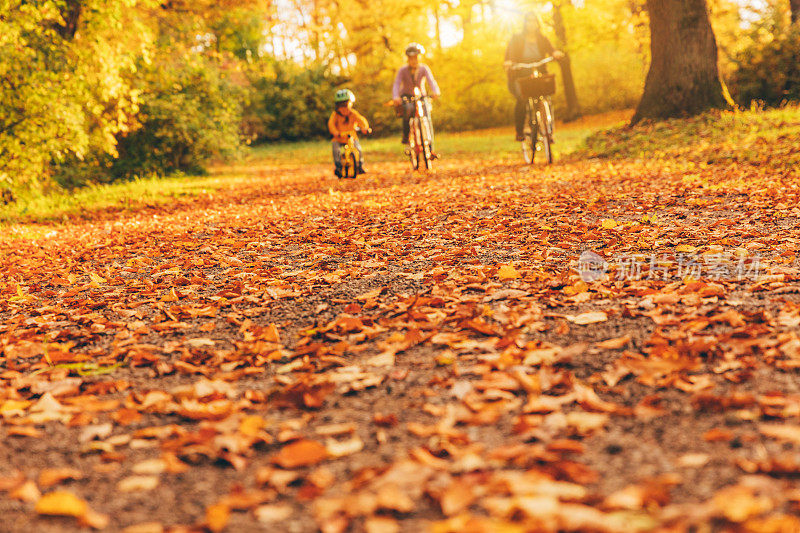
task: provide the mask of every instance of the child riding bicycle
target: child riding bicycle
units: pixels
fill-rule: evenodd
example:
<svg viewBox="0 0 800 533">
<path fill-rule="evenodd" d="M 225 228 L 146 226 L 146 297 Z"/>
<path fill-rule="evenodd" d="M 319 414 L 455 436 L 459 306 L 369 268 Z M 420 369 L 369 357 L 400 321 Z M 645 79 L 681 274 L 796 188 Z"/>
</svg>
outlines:
<svg viewBox="0 0 800 533">
<path fill-rule="evenodd" d="M 335 168 L 334 172 L 337 177 L 342 178 L 342 171 L 341 150 L 343 145 L 347 144 L 351 136 L 359 155 L 357 173 L 364 174 L 363 161 L 363 153 L 356 132 L 356 126 L 366 133 L 371 133 L 368 121 L 352 107 L 356 96 L 348 89 L 341 89 L 336 92 L 334 97 L 335 109 L 328 121 L 328 128 L 332 138 L 332 150 Z"/>
</svg>

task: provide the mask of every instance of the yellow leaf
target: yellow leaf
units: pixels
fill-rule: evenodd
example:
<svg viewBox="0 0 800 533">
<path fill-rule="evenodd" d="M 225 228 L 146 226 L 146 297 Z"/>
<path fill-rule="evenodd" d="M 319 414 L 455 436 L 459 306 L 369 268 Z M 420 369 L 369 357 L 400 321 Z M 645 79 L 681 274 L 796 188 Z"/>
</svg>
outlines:
<svg viewBox="0 0 800 533">
<path fill-rule="evenodd" d="M 64 491 L 56 491 L 43 495 L 36 504 L 35 509 L 37 513 L 47 515 L 71 516 L 78 517 L 82 516 L 88 511 L 88 506 L 86 502 L 70 492 Z"/>
<path fill-rule="evenodd" d="M 522 277 L 520 273 L 511 265 L 504 265 L 500 267 L 496 275 L 501 279 L 517 279 Z"/>
<path fill-rule="evenodd" d="M 26 302 L 35 299 L 33 296 L 24 292 L 19 284 L 17 284 L 16 289 L 17 296 L 12 297 L 7 300 L 13 302 Z"/>
<path fill-rule="evenodd" d="M 13 412 L 18 411 L 22 411 L 28 408 L 32 403 L 31 401 L 23 400 L 6 400 L 0 407 L 0 414 Z"/>
<path fill-rule="evenodd" d="M 89 275 L 90 279 L 93 284 L 98 284 L 98 285 L 106 282 L 106 280 L 102 277 L 94 273 L 90 272 Z"/>
<path fill-rule="evenodd" d="M 250 437 L 256 437 L 265 426 L 266 424 L 265 420 L 260 416 L 254 415 L 243 417 L 239 427 L 239 432 L 244 435 Z"/>
<path fill-rule="evenodd" d="M 690 253 L 694 252 L 697 248 L 691 245 L 687 245 L 683 244 L 682 245 L 678 245 L 675 249 L 676 252 L 683 253 Z"/>
<path fill-rule="evenodd" d="M 603 219 L 601 223 L 602 228 L 605 229 L 612 229 L 620 225 L 620 223 L 612 219 Z"/>
</svg>

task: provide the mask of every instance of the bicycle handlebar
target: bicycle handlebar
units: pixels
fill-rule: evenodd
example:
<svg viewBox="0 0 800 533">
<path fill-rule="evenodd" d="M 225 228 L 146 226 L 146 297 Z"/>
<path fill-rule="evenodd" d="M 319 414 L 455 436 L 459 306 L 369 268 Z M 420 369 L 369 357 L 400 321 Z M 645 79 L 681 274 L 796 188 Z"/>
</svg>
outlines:
<svg viewBox="0 0 800 533">
<path fill-rule="evenodd" d="M 366 130 L 364 130 L 358 127 L 355 127 L 353 131 L 342 132 L 344 133 L 342 135 L 346 137 L 352 137 L 352 133 L 357 132 L 363 133 L 365 135 L 371 135 L 373 131 L 371 127 Z"/>
<path fill-rule="evenodd" d="M 511 68 L 513 70 L 518 70 L 531 68 L 533 69 L 537 69 L 546 64 L 551 62 L 555 60 L 554 56 L 549 56 L 540 61 L 531 63 L 512 63 Z"/>
<path fill-rule="evenodd" d="M 423 95 L 415 96 L 416 95 L 407 96 L 405 95 L 400 97 L 402 101 L 412 102 L 418 100 L 424 100 L 426 99 L 431 100 L 433 97 L 429 95 Z"/>
</svg>

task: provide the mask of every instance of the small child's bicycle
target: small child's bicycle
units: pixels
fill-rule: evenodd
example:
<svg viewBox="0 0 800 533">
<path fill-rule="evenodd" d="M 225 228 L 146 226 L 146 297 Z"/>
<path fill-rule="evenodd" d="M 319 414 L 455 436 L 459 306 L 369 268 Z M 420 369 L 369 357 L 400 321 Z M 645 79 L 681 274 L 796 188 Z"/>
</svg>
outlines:
<svg viewBox="0 0 800 533">
<path fill-rule="evenodd" d="M 354 179 L 358 174 L 361 168 L 360 153 L 355 144 L 355 136 L 350 133 L 346 133 L 348 140 L 342 147 L 340 152 L 341 168 L 341 178 Z M 372 130 L 371 129 L 364 132 L 365 134 L 369 134 Z"/>
</svg>

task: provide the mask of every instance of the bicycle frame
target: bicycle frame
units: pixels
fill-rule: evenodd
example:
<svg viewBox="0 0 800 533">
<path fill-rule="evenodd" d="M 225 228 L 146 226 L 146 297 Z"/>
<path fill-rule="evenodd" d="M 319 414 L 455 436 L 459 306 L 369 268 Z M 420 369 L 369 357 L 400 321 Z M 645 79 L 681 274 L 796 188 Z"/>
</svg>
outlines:
<svg viewBox="0 0 800 533">
<path fill-rule="evenodd" d="M 342 178 L 351 178 L 351 179 L 356 177 L 358 167 L 360 159 L 359 152 L 355 145 L 355 136 L 348 134 L 348 142 L 343 145 L 340 154 L 340 158 L 342 166 Z"/>
<path fill-rule="evenodd" d="M 403 103 L 411 102 L 414 106 L 414 114 L 409 119 L 409 131 L 408 146 L 406 150 L 414 170 L 418 170 L 421 160 L 424 164 L 426 169 L 431 169 L 433 156 L 431 144 L 432 144 L 432 125 L 429 117 L 426 111 L 425 100 L 431 97 L 421 94 L 419 88 L 414 88 L 414 96 L 410 97 L 403 97 Z"/>
</svg>

